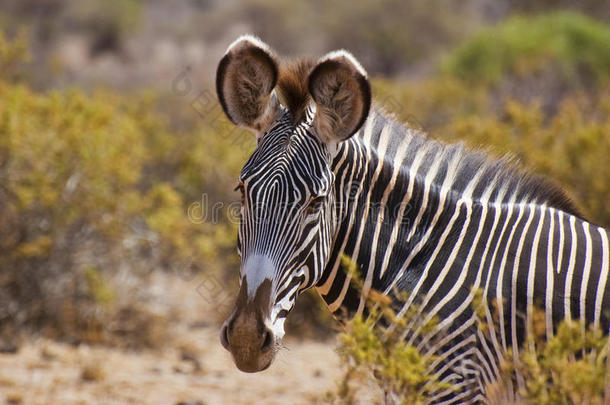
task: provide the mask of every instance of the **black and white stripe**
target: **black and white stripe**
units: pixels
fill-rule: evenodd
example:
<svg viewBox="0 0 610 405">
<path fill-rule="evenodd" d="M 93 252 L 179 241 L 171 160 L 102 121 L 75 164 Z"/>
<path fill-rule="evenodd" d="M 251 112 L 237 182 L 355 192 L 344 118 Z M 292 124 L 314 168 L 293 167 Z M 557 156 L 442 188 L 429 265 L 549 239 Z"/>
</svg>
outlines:
<svg viewBox="0 0 610 405">
<path fill-rule="evenodd" d="M 262 138 L 259 146 L 243 169 L 240 179 L 246 202 L 239 237 L 243 263 L 247 263 L 251 256 L 263 255 L 280 273 L 268 275 L 274 278 L 278 307 L 274 314 L 277 319 L 287 316 L 299 291 L 315 286 L 332 311 L 341 316 L 364 313 L 367 294 L 373 289 L 395 297 L 397 291 L 409 293 L 407 302 L 395 301 L 397 313 L 404 314 L 415 306 L 422 319 L 404 336 L 427 356 L 437 356 L 431 370 L 461 390 L 441 392 L 429 401 L 440 403 L 484 402 L 485 385 L 500 379 L 500 359 L 510 348 L 516 356 L 532 321 L 532 307 L 537 306 L 544 310 L 547 335 L 552 335 L 557 322 L 568 317 L 609 330 L 610 292 L 608 281 L 610 260 L 608 231 L 581 219 L 559 190 L 515 169 L 507 159 L 491 160 L 481 153 L 468 151 L 461 145 L 443 145 L 403 126 L 378 111 L 371 111 L 362 129 L 353 137 L 336 145 L 336 150 L 329 151 L 311 131 L 315 108 L 310 106 L 304 121 L 293 126 L 288 111 Z M 341 267 L 341 256 L 346 255 L 358 264 L 364 284 L 361 292 Z M 477 319 L 472 307 L 475 290 L 481 290 L 486 307 L 484 320 Z M 437 330 L 422 337 L 418 328 L 432 318 L 439 318 Z M 484 334 L 477 326 L 481 320 L 499 325 Z M 259 214 L 249 203 L 264 207 L 267 214 Z M 497 300 L 497 314 L 492 303 Z"/>
</svg>

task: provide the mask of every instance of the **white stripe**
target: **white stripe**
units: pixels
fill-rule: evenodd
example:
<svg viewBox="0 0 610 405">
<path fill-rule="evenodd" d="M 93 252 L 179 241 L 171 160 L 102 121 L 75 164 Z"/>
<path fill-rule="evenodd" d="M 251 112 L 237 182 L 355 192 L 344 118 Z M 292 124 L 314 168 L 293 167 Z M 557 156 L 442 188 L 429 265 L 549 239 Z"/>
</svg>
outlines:
<svg viewBox="0 0 610 405">
<path fill-rule="evenodd" d="M 323 285 L 316 288 L 319 294 L 326 296 L 332 287 L 336 277 L 336 275 L 341 264 L 341 255 L 338 255 L 332 269 L 331 274 Z M 355 214 L 356 209 L 355 209 L 347 213 L 349 216 L 346 234 L 346 236 L 343 240 L 341 245 L 340 252 L 344 252 L 349 236 L 356 221 Z M 366 166 L 362 169 L 365 173 L 368 168 L 369 159 L 363 159 Z M 344 200 L 341 205 L 342 210 L 344 206 L 347 211 L 349 202 Z M 353 184 L 353 176 L 355 173 L 355 169 L 351 174 L 350 180 L 348 184 Z M 359 187 L 358 194 L 363 186 L 362 183 L 358 183 Z M 355 141 L 354 143 L 354 148 L 358 147 Z M 353 207 L 357 208 L 355 202 Z M 370 117 L 368 121 L 373 121 Z M 348 142 L 352 142 L 351 138 Z"/>
<path fill-rule="evenodd" d="M 600 234 L 602 245 L 602 267 L 599 281 L 597 289 L 595 305 L 594 326 L 597 330 L 599 328 L 602 306 L 603 297 L 604 293 L 609 287 L 607 283 L 610 263 L 609 245 L 607 232 L 602 228 L 597 227 Z M 604 328 L 608 327 L 604 324 Z M 608 332 L 608 330 L 604 330 L 604 332 Z"/>
<path fill-rule="evenodd" d="M 421 312 L 428 303 L 443 282 L 456 259 L 458 253 L 469 226 L 472 212 L 471 204 L 467 203 L 458 206 L 460 207 L 464 206 L 466 209 L 466 216 L 465 221 L 461 228 L 460 234 L 448 258 L 440 272 L 435 282 L 427 292 L 418 312 Z M 466 275 L 467 271 L 461 271 L 458 282 L 453 287 L 450 293 L 444 297 L 444 301 L 449 301 L 457 291 L 462 287 L 462 282 Z M 439 310 L 442 306 L 442 301 L 430 312 L 435 312 L 434 309 Z M 435 315 L 429 313 L 425 320 L 428 320 Z M 475 250 L 471 244 L 471 251 Z M 463 268 L 468 269 L 467 264 Z M 433 259 L 428 263 L 432 264 Z"/>
<path fill-rule="evenodd" d="M 429 359 L 442 347 L 455 340 L 467 330 L 472 327 L 476 321 L 474 313 L 470 318 L 457 327 L 456 329 L 452 330 L 444 336 L 439 341 L 434 343 L 423 355 L 424 359 Z M 484 366 L 489 376 L 494 376 L 499 377 L 499 372 L 493 358 L 492 354 L 489 350 L 484 340 L 478 339 L 483 345 L 487 356 L 492 360 L 491 364 L 494 368 L 495 373 L 489 368 L 490 366 L 486 361 L 483 366 Z M 421 354 L 422 353 L 426 344 L 428 343 L 430 336 L 426 335 L 424 340 L 418 344 L 417 348 Z M 442 357 L 439 357 L 432 363 L 430 367 L 436 367 L 441 362 L 446 360 Z M 435 329 L 441 329 L 440 325 Z M 401 340 L 405 340 L 404 339 L 401 335 Z"/>
<path fill-rule="evenodd" d="M 394 189 L 398 175 L 401 171 L 402 165 L 397 163 L 393 168 L 392 178 L 386 188 L 382 197 L 381 206 L 382 210 L 378 225 L 375 231 L 375 238 L 373 239 L 376 247 L 377 243 L 377 239 L 381 228 L 380 225 L 385 221 L 384 215 L 388 199 L 390 194 Z M 395 161 L 399 162 L 403 162 L 406 157 L 407 146 L 411 143 L 408 141 L 401 143 L 396 153 L 396 157 Z M 379 275 L 380 279 L 383 275 L 388 267 L 389 261 L 386 255 L 393 250 L 393 244 L 385 247 L 384 259 L 381 264 Z M 399 228 L 402 221 L 401 217 L 397 217 L 395 220 L 399 222 L 393 226 Z M 370 259 L 373 260 L 375 256 L 373 254 Z"/>
<path fill-rule="evenodd" d="M 459 216 L 459 209 L 464 205 L 466 209 L 466 217 L 461 229 L 460 234 L 445 264 L 441 270 L 435 282 L 427 293 L 418 309 L 418 313 L 421 313 L 439 287 L 443 282 L 456 259 L 458 253 L 469 226 L 472 212 L 472 202 L 468 200 L 471 196 L 467 193 L 456 205 L 456 211 Z M 424 325 L 434 316 L 435 312 L 433 309 L 428 315 L 423 323 Z M 436 254 L 429 259 L 427 268 L 431 267 L 436 257 Z M 452 164 L 448 170 L 455 170 L 456 159 L 453 159 Z M 456 287 L 461 287 L 461 282 L 459 282 L 453 287 L 452 292 L 457 291 Z M 467 272 L 467 271 L 462 271 L 460 275 L 462 282 Z M 451 293 L 444 297 L 448 300 L 452 298 L 452 294 Z M 442 306 L 437 305 L 435 309 L 439 310 Z M 442 248 L 442 243 L 439 243 L 438 249 Z M 469 265 L 465 264 L 463 268 L 467 269 Z M 472 184 L 472 180 L 468 185 Z M 445 192 L 448 193 L 449 189 Z"/>
<path fill-rule="evenodd" d="M 430 192 L 430 188 L 432 185 L 432 181 L 436 176 L 440 167 L 441 160 L 436 157 L 434 163 L 425 177 L 423 183 L 423 196 L 421 205 L 419 207 L 418 212 L 415 218 L 407 236 L 406 240 L 409 241 L 411 240 L 420 222 L 424 212 L 427 208 L 428 200 Z"/>
<path fill-rule="evenodd" d="M 517 311 L 516 306 L 517 282 L 520 264 L 522 259 L 521 255 L 526 234 L 527 234 L 531 223 L 534 217 L 535 210 L 535 206 L 527 205 L 528 214 L 528 218 L 520 237 L 513 267 L 511 286 L 511 328 L 512 344 L 514 360 L 518 361 L 518 353 L 516 320 L 517 316 L 516 311 Z"/>
<path fill-rule="evenodd" d="M 575 265 L 577 244 L 577 235 L 575 227 L 575 217 L 570 214 L 569 220 L 570 224 L 571 238 L 571 244 L 569 262 L 568 268 L 566 276 L 566 280 L 564 294 L 564 317 L 569 320 L 572 318 L 571 313 L 571 289 L 574 269 Z"/>
<path fill-rule="evenodd" d="M 423 282 L 428 278 L 428 274 L 431 266 L 452 229 L 455 222 L 459 216 L 462 207 L 466 202 L 463 200 L 459 200 L 456 205 L 455 210 L 448 224 L 440 238 L 436 247 L 433 253 L 428 260 L 422 274 L 419 278 L 417 283 L 412 292 L 408 297 L 407 301 L 397 315 L 399 317 L 404 315 L 411 305 L 415 297 L 419 295 Z M 394 283 L 398 280 L 394 280 Z"/>
<path fill-rule="evenodd" d="M 463 286 L 464 279 L 466 278 L 471 261 L 478 245 L 480 236 L 481 236 L 487 216 L 487 205 L 482 205 L 481 217 L 479 219 L 479 225 L 476 233 L 463 266 L 464 270 L 460 272 L 458 279 L 448 294 L 443 297 L 439 302 L 429 313 L 424 324 L 445 305 L 452 299 Z M 438 326 L 440 330 L 449 326 L 454 321 L 454 316 L 462 312 L 460 309 L 466 305 L 470 305 L 470 302 L 462 303 L 459 308 L 455 310 L 451 316 L 440 321 Z"/>
<path fill-rule="evenodd" d="M 533 315 L 534 303 L 533 305 L 534 291 L 534 286 L 536 271 L 536 265 L 540 240 L 541 232 L 544 223 L 546 211 L 546 207 L 540 207 L 540 216 L 535 233 L 530 256 L 527 283 L 527 306 L 526 310 L 527 316 L 526 318 L 527 322 L 526 332 L 529 336 L 532 332 L 531 325 Z"/>
<path fill-rule="evenodd" d="M 424 186 L 422 203 L 419 208 L 418 213 L 410 230 L 406 239 L 410 241 L 415 233 L 421 221 L 421 219 L 428 206 L 428 201 L 430 193 L 430 189 L 445 157 L 444 153 L 434 156 L 434 161 L 424 179 Z M 444 201 L 451 183 L 448 179 L 454 180 L 450 173 L 455 173 L 455 167 L 459 159 L 459 153 L 455 153 L 447 170 L 447 172 L 442 184 L 437 213 L 444 204 Z"/>
<path fill-rule="evenodd" d="M 510 252 L 510 248 L 517 228 L 518 228 L 524 212 L 523 205 L 519 204 L 518 207 L 519 209 L 517 218 L 510 232 L 506 249 L 503 255 L 500 267 L 500 272 L 498 276 L 498 281 L 496 293 L 497 299 L 501 301 L 498 304 L 499 328 L 503 351 L 504 349 L 505 353 L 508 349 L 506 341 L 506 336 L 504 316 L 504 307 L 505 303 L 503 301 L 503 282 L 506 263 Z M 511 204 L 511 217 L 513 208 Z"/>
<path fill-rule="evenodd" d="M 502 239 L 505 233 L 513 211 L 512 206 L 507 217 L 504 222 L 495 246 L 490 263 L 490 265 L 487 269 L 487 276 L 483 293 L 484 306 L 487 325 L 494 325 L 494 320 L 489 306 L 487 300 L 489 293 L 489 285 L 491 280 L 498 251 L 501 245 Z M 490 338 L 492 345 L 495 349 L 497 358 L 501 359 L 504 355 L 503 348 L 496 335 L 495 327 L 490 327 L 489 330 Z M 497 218 L 500 218 L 502 214 L 502 206 L 499 205 Z M 495 233 L 495 225 L 493 230 L 489 236 L 492 240 Z M 500 269 L 498 269 L 498 273 L 500 273 Z M 505 247 L 508 249 L 509 245 Z"/>
<path fill-rule="evenodd" d="M 580 313 L 581 323 L 583 327 L 586 325 L 586 300 L 588 283 L 590 276 L 592 257 L 592 244 L 589 226 L 589 222 L 583 222 L 582 224 L 585 235 L 585 260 L 582 279 L 580 293 Z"/>
<path fill-rule="evenodd" d="M 402 277 L 413 259 L 423 247 L 436 227 L 436 224 L 444 210 L 447 196 L 451 190 L 451 182 L 447 180 L 453 177 L 451 173 L 455 174 L 455 170 L 460 158 L 459 153 L 456 153 L 448 167 L 447 174 L 440 189 L 439 202 L 434 216 L 429 224 L 423 236 L 421 236 L 418 242 L 411 251 L 392 282 L 385 290 L 383 294 L 388 294 Z M 402 218 L 404 213 L 404 200 L 400 210 L 399 218 Z M 417 217 L 420 217 L 425 208 L 423 202 Z M 470 182 L 469 189 L 471 184 L 479 178 L 479 172 Z M 416 227 L 415 222 L 411 227 L 410 234 Z M 457 203 L 465 203 L 467 199 L 462 199 Z M 409 196 L 412 188 L 412 182 L 409 185 Z M 400 227 L 396 226 L 394 230 L 397 234 Z M 424 198 L 427 198 L 427 193 L 430 191 L 426 189 Z M 409 298 L 409 303 L 414 297 L 413 293 Z M 453 222 L 449 222 L 448 229 L 452 226 Z M 456 205 L 456 212 L 460 208 Z M 410 182 L 414 180 L 411 177 Z M 454 217 L 451 221 L 455 221 Z"/>
<path fill-rule="evenodd" d="M 374 234 L 372 240 L 372 245 L 368 267 L 367 276 L 363 288 L 357 314 L 362 314 L 363 306 L 370 290 L 372 282 L 372 278 L 375 271 L 374 262 L 377 255 L 377 248 L 379 240 L 379 236 L 385 220 L 384 214 L 387 207 L 387 203 L 390 194 L 393 190 L 402 166 L 401 164 L 406 157 L 407 147 L 411 142 L 407 141 L 401 143 L 398 148 L 394 160 L 397 164 L 393 165 L 392 170 L 392 176 L 385 189 L 379 207 L 380 211 L 379 216 L 376 220 Z M 387 145 L 387 141 L 383 146 L 383 150 L 379 155 L 379 166 L 376 172 L 376 178 L 386 160 L 381 160 L 386 153 Z M 382 277 L 389 263 L 383 261 L 379 270 L 379 277 Z M 385 252 L 392 250 L 393 246 L 385 246 L 384 249 Z M 383 130 L 381 136 L 383 136 L 387 128 L 391 128 L 389 124 Z M 370 187 L 369 194 L 373 188 L 374 187 Z M 389 133 L 385 136 L 389 139 Z"/>
<path fill-rule="evenodd" d="M 553 309 L 554 283 L 555 272 L 553 266 L 553 255 L 554 227 L 555 221 L 554 216 L 555 212 L 555 208 L 549 208 L 549 215 L 550 223 L 549 232 L 549 236 L 547 248 L 547 267 L 546 272 L 547 278 L 546 282 L 545 303 L 545 310 L 546 328 L 547 338 L 553 337 L 553 317 L 552 319 Z"/>
<path fill-rule="evenodd" d="M 474 290 L 470 292 L 468 297 L 453 313 L 454 315 L 440 321 L 440 322 L 436 329 L 441 330 L 447 327 L 459 314 L 463 312 L 465 308 L 471 305 L 474 294 Z M 486 218 L 488 208 L 492 208 L 494 213 L 494 218 L 490 234 L 494 233 L 499 221 L 498 211 L 502 205 L 496 207 L 492 204 L 483 204 L 482 207 L 483 217 Z M 490 245 L 486 244 L 479 266 L 476 279 L 472 286 L 479 286 L 483 270 L 484 263 L 485 263 Z M 499 376 L 499 371 L 494 359 L 494 357 L 490 351 L 485 341 L 481 341 L 482 344 L 488 356 L 492 361 L 492 365 L 497 376 Z M 485 194 L 488 199 L 491 189 L 487 189 Z M 477 181 L 475 178 L 471 184 Z"/>
</svg>

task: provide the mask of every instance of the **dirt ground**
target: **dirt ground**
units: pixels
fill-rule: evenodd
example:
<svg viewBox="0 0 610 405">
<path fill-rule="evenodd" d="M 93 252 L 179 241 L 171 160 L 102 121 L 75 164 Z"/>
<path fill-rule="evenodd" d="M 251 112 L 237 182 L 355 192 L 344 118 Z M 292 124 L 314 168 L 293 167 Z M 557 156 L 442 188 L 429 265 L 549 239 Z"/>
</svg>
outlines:
<svg viewBox="0 0 610 405">
<path fill-rule="evenodd" d="M 336 388 L 336 381 L 341 375 L 339 360 L 335 352 L 336 342 L 332 337 L 327 342 L 297 339 L 288 333 L 281 350 L 270 368 L 260 373 L 248 374 L 240 372 L 234 365 L 230 355 L 221 345 L 219 339 L 220 322 L 224 318 L 215 312 L 213 307 L 219 300 L 215 294 L 210 300 L 201 287 L 201 279 L 186 280 L 170 275 L 157 274 L 149 282 L 145 289 L 156 296 L 156 302 L 168 314 L 175 314 L 179 320 L 172 325 L 171 339 L 157 343 L 158 349 L 133 351 L 102 346 L 74 345 L 41 338 L 25 340 L 16 354 L 0 353 L 0 404 L 30 405 L 115 404 L 211 405 L 216 404 L 303 404 L 320 403 L 325 391 Z M 232 303 L 233 295 L 228 293 L 227 301 Z"/>
<path fill-rule="evenodd" d="M 8 404 L 205 404 L 309 404 L 319 402 L 325 391 L 333 388 L 340 373 L 333 343 L 289 340 L 269 369 L 259 374 L 246 374 L 237 370 L 228 354 L 218 342 L 216 327 L 205 327 L 191 332 L 182 338 L 180 344 L 165 351 L 150 351 L 130 352 L 105 347 L 75 346 L 42 339 L 24 344 L 16 354 L 0 354 L 0 400 Z"/>
</svg>

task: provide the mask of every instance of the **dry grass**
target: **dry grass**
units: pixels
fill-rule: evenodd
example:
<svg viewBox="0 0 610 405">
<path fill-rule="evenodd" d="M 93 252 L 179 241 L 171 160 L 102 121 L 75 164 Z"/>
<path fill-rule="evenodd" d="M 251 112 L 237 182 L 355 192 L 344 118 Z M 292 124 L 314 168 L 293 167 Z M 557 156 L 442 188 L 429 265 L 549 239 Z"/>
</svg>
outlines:
<svg viewBox="0 0 610 405">
<path fill-rule="evenodd" d="M 106 373 L 102 365 L 98 362 L 91 362 L 83 367 L 81 374 L 81 379 L 86 382 L 99 382 L 105 379 Z"/>
<path fill-rule="evenodd" d="M 7 405 L 18 405 L 23 403 L 23 398 L 21 394 L 17 393 L 9 393 L 6 397 L 6 401 Z"/>
</svg>

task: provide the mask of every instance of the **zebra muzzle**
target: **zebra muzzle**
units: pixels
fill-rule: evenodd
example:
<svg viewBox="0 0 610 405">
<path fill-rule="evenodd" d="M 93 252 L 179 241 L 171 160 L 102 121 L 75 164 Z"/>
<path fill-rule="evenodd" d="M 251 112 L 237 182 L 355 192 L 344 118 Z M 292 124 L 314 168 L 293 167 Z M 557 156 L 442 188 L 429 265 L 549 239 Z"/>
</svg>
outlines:
<svg viewBox="0 0 610 405">
<path fill-rule="evenodd" d="M 280 345 L 280 340 L 267 325 L 265 321 L 268 317 L 270 312 L 271 281 L 266 280 L 261 284 L 252 300 L 248 299 L 247 290 L 247 280 L 243 280 L 234 310 L 225 322 L 221 330 L 221 343 L 232 355 L 237 368 L 245 372 L 255 372 L 262 371 L 270 366 Z"/>
</svg>

